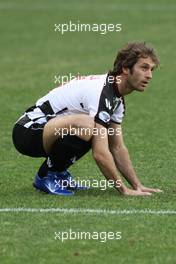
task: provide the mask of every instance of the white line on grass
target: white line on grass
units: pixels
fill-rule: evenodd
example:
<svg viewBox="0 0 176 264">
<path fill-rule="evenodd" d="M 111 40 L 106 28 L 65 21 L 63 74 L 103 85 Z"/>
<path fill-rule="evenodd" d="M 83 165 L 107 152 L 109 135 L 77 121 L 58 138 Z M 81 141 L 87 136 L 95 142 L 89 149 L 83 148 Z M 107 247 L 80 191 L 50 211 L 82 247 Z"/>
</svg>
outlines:
<svg viewBox="0 0 176 264">
<path fill-rule="evenodd" d="M 115 215 L 138 215 L 142 214 L 155 215 L 176 215 L 176 211 L 174 210 L 162 210 L 144 209 L 140 210 L 136 209 L 132 209 L 128 210 L 124 209 L 125 210 L 116 210 L 100 209 L 96 209 L 72 208 L 26 208 L 0 208 L 0 213 L 9 213 L 7 212 L 14 213 L 26 212 L 33 213 L 54 213 L 73 214 L 101 214 L 110 215 L 108 214 Z"/>
</svg>

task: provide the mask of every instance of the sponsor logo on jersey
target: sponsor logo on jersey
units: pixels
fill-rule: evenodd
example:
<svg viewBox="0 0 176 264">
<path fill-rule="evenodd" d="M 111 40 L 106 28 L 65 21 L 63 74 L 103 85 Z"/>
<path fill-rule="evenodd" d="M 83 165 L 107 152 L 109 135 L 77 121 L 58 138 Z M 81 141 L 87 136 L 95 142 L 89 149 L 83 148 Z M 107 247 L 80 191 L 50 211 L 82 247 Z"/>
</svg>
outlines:
<svg viewBox="0 0 176 264">
<path fill-rule="evenodd" d="M 114 108 L 113 106 L 113 110 L 114 112 L 119 105 L 120 103 L 121 102 L 119 98 L 115 97 L 113 97 L 113 102 Z"/>
<path fill-rule="evenodd" d="M 110 111 L 112 108 L 110 101 L 106 98 L 105 97 L 105 102 L 106 106 Z"/>
<path fill-rule="evenodd" d="M 109 113 L 108 113 L 105 111 L 101 111 L 99 114 L 99 119 L 106 123 L 110 121 L 110 117 Z"/>
</svg>

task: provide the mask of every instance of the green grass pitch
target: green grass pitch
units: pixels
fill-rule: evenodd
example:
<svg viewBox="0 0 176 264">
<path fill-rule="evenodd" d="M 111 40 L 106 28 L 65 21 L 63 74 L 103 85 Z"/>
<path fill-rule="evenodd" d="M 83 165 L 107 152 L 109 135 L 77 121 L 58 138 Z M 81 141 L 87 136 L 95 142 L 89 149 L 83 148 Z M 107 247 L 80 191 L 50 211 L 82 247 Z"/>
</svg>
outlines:
<svg viewBox="0 0 176 264">
<path fill-rule="evenodd" d="M 176 162 L 176 120 L 175 107 L 176 89 L 175 85 L 176 65 L 176 41 L 175 32 L 176 22 L 175 18 L 176 4 L 174 0 L 156 0 L 147 2 L 141 1 L 117 0 L 107 1 L 103 0 L 85 1 L 41 0 L 37 1 L 31 0 L 1 0 L 0 5 L 0 151 L 0 209 L 7 208 L 70 208 L 118 210 L 138 210 L 136 214 L 115 214 L 82 212 L 78 213 L 44 212 L 8 212 L 0 211 L 0 263 L 6 264 L 37 263 L 68 263 L 92 263 L 124 263 L 145 264 L 176 263 L 175 245 L 176 241 L 176 227 L 174 214 L 139 214 L 139 210 L 149 209 L 155 211 L 165 210 L 174 211 L 176 202 L 175 166 Z M 78 191 L 74 197 L 56 197 L 36 192 L 32 186 L 34 176 L 43 159 L 34 159 L 20 155 L 14 148 L 11 141 L 11 132 L 14 123 L 26 108 L 34 104 L 36 100 L 55 87 L 54 76 L 71 74 L 99 74 L 107 72 L 111 67 L 117 51 L 125 43 L 133 40 L 144 40 L 152 43 L 157 50 L 161 60 L 161 68 L 155 72 L 148 90 L 144 93 L 135 93 L 126 97 L 126 103 L 127 109 L 123 127 L 125 141 L 138 176 L 145 185 L 163 189 L 164 193 L 145 198 L 121 197 L 113 188 L 103 191 L 99 189 L 93 189 L 85 191 Z M 67 32 L 62 35 L 54 30 L 54 24 L 66 23 L 70 21 L 84 23 L 97 23 L 122 24 L 122 32 L 110 32 L 104 35 L 97 32 Z M 62 243 L 59 239 L 55 239 L 55 232 L 67 231 L 71 228 L 74 232 L 121 232 L 122 236 L 121 240 L 109 240 L 105 243 L 95 240 L 67 240 Z M 77 179 L 104 179 L 89 154 L 69 169 Z"/>
</svg>

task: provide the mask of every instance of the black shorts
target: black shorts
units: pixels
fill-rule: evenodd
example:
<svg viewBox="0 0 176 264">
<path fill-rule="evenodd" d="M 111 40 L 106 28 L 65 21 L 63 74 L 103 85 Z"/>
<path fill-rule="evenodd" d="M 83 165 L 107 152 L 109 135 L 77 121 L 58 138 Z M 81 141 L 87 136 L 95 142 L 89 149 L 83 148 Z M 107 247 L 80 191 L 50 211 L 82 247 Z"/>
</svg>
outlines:
<svg viewBox="0 0 176 264">
<path fill-rule="evenodd" d="M 14 145 L 21 154 L 26 155 L 32 157 L 50 157 L 50 158 L 54 164 L 58 164 L 59 168 L 57 168 L 61 171 L 66 169 L 85 154 L 91 149 L 91 140 L 87 142 L 74 135 L 67 135 L 62 138 L 58 138 L 54 144 L 51 151 L 47 154 L 44 149 L 43 144 L 43 129 L 45 124 L 39 124 L 35 123 L 28 128 L 25 127 L 17 122 L 13 128 L 12 137 Z"/>
<path fill-rule="evenodd" d="M 33 157 L 47 157 L 47 155 L 43 147 L 43 132 L 44 124 L 33 124 L 31 127 L 27 128 L 17 123 L 13 128 L 12 137 L 14 145 L 16 148 L 21 154 Z"/>
</svg>

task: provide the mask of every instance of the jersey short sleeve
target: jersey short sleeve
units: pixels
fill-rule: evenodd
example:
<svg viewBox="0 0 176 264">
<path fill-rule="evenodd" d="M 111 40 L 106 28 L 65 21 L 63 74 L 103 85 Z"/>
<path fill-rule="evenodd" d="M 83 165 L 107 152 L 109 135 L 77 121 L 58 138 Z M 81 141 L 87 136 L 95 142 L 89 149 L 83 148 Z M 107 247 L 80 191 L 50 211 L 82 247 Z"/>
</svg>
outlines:
<svg viewBox="0 0 176 264">
<path fill-rule="evenodd" d="M 108 75 L 107 77 L 106 82 L 102 90 L 99 101 L 98 110 L 95 116 L 95 122 L 100 124 L 107 128 L 109 127 L 111 121 L 117 123 L 122 123 L 122 121 L 124 114 L 125 110 L 124 105 L 124 101 L 122 97 L 118 97 L 116 93 L 116 90 L 114 82 L 109 82 L 108 79 Z"/>
<path fill-rule="evenodd" d="M 118 124 L 121 124 L 123 120 L 123 118 L 125 114 L 125 104 L 124 99 L 123 97 L 119 99 L 118 107 L 116 109 L 111 117 L 111 121 Z"/>
</svg>

